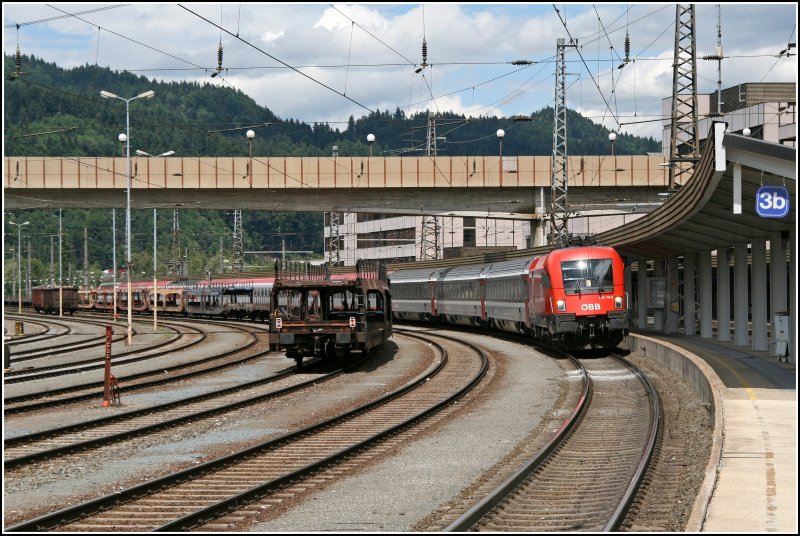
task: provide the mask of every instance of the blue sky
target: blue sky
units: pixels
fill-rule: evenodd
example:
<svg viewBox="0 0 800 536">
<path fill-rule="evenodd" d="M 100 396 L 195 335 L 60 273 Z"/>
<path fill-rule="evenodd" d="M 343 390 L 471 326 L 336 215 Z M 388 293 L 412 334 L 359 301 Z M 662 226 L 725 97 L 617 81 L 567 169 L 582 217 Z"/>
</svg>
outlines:
<svg viewBox="0 0 800 536">
<path fill-rule="evenodd" d="M 329 123 L 343 130 L 350 115 L 358 117 L 371 110 L 452 111 L 476 116 L 529 114 L 552 104 L 554 97 L 555 54 L 557 38 L 577 38 L 579 47 L 567 54 L 567 106 L 614 130 L 661 139 L 661 101 L 671 93 L 674 40 L 675 4 L 322 4 L 112 4 L 55 4 L 3 3 L 4 53 L 13 54 L 16 48 L 64 67 L 90 64 L 130 71 L 159 81 L 188 80 L 237 88 L 284 119 Z M 715 53 L 719 12 L 721 17 L 723 51 L 726 57 L 722 64 L 723 88 L 746 82 L 796 82 L 797 58 L 778 55 L 796 40 L 797 7 L 795 3 L 757 4 L 696 4 L 697 57 Z M 716 90 L 717 63 L 698 59 L 698 91 L 708 94 Z M 427 67 L 418 73 L 423 37 L 427 44 Z M 216 78 L 217 52 L 220 41 L 223 45 L 223 71 Z M 618 70 L 625 53 L 625 36 L 630 36 L 630 63 Z M 514 66 L 510 61 L 533 60 L 532 66 Z"/>
</svg>

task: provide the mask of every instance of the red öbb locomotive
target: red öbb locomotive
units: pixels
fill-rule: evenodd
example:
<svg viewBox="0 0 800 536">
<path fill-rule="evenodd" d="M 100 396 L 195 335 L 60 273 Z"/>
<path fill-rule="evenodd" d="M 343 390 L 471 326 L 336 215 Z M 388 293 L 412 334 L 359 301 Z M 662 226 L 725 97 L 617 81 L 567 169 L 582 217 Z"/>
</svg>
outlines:
<svg viewBox="0 0 800 536">
<path fill-rule="evenodd" d="M 545 255 L 486 264 L 446 268 L 399 270 L 390 275 L 394 315 L 400 320 L 434 321 L 523 333 L 541 342 L 566 349 L 601 348 L 615 348 L 628 333 L 628 302 L 624 284 L 624 267 L 622 259 L 613 248 L 601 246 L 586 246 L 553 250 Z"/>
</svg>

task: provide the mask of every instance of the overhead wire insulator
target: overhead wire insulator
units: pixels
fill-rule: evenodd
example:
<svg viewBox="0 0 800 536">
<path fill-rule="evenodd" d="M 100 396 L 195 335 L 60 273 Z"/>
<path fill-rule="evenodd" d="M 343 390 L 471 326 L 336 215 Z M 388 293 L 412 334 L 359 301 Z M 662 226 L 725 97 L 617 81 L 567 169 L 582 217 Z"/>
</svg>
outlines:
<svg viewBox="0 0 800 536">
<path fill-rule="evenodd" d="M 223 46 L 221 42 L 219 43 L 218 52 L 218 64 L 217 71 L 220 72 L 223 70 L 222 63 L 223 65 Z"/>
<path fill-rule="evenodd" d="M 425 39 L 423 36 L 422 47 L 422 61 L 420 65 L 415 69 L 415 73 L 420 73 L 427 65 L 427 44 Z"/>
<path fill-rule="evenodd" d="M 630 48 L 631 48 L 629 35 L 626 31 L 625 44 L 625 61 L 627 64 L 630 60 Z"/>
<path fill-rule="evenodd" d="M 534 63 L 533 61 L 529 60 L 515 60 L 510 63 L 513 65 L 530 65 Z"/>
<path fill-rule="evenodd" d="M 15 77 L 19 78 L 21 75 L 21 53 L 19 47 L 16 48 L 15 59 Z"/>
</svg>

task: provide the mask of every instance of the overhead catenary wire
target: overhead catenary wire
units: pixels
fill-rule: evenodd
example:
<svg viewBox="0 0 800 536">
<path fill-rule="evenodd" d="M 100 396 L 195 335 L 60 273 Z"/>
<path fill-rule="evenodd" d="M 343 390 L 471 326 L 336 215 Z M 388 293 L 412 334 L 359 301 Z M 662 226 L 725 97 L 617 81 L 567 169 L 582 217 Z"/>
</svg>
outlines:
<svg viewBox="0 0 800 536">
<path fill-rule="evenodd" d="M 240 41 L 244 44 L 265 55 L 278 62 L 317 84 L 337 94 L 372 113 L 373 110 L 359 102 L 347 96 L 326 84 L 314 78 L 274 56 L 237 35 L 232 33 L 199 14 L 178 3 L 178 6 L 199 18 L 227 33 Z"/>
<path fill-rule="evenodd" d="M 146 44 L 103 27 L 97 25 L 79 17 L 75 14 L 71 14 L 52 5 L 47 4 L 50 8 L 60 11 L 68 16 L 78 19 L 87 24 L 101 28 L 106 31 L 121 38 L 128 40 L 146 48 L 165 55 L 198 68 L 202 69 L 204 68 L 187 60 L 178 57 L 172 54 L 168 53 Z"/>
<path fill-rule="evenodd" d="M 776 60 L 773 64 L 761 78 L 760 82 L 762 82 L 783 57 L 789 57 L 788 50 L 792 47 L 787 47 L 786 51 L 781 51 Z M 789 42 L 794 35 L 796 28 L 796 23 L 791 32 L 789 38 Z"/>
<path fill-rule="evenodd" d="M 8 24 L 3 27 L 8 28 L 12 28 L 15 26 L 19 27 L 24 26 L 38 24 L 75 16 L 76 15 L 83 15 L 129 6 L 133 4 L 119 4 L 117 5 L 107 6 L 99 8 L 53 17 L 52 17 L 14 24 Z"/>
<path fill-rule="evenodd" d="M 575 47 L 576 51 L 581 59 L 597 89 L 607 108 L 618 125 L 619 123 L 616 117 L 610 107 L 608 101 L 597 83 L 597 82 L 586 64 L 586 62 L 578 47 Z M 559 10 L 553 6 L 561 22 L 570 38 L 571 42 L 575 42 L 566 24 L 566 20 L 561 18 L 561 14 Z"/>
</svg>

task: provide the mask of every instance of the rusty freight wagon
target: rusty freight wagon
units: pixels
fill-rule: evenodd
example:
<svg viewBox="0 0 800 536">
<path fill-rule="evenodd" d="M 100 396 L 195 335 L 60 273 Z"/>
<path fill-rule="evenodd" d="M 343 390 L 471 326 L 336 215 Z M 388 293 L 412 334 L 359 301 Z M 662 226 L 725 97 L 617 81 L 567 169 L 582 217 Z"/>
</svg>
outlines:
<svg viewBox="0 0 800 536">
<path fill-rule="evenodd" d="M 73 314 L 79 305 L 78 287 L 72 286 L 59 287 L 43 286 L 32 288 L 32 297 L 31 302 L 36 312 L 53 313 L 58 313 L 61 308 L 62 312 Z"/>
</svg>

